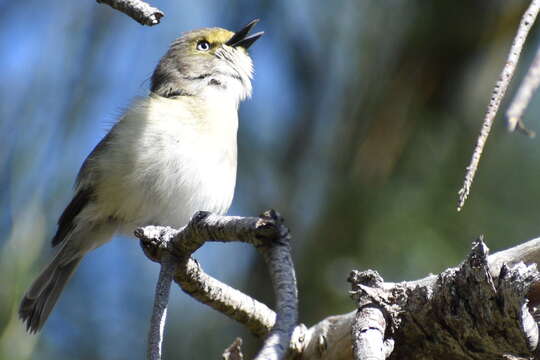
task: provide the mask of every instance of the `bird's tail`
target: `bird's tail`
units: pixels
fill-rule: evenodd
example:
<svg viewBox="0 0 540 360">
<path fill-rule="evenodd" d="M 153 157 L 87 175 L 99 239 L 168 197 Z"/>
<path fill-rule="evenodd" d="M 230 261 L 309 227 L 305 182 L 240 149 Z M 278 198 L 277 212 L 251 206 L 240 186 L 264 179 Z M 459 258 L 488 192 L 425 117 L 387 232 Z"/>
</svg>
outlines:
<svg viewBox="0 0 540 360">
<path fill-rule="evenodd" d="M 21 303 L 19 311 L 19 316 L 26 324 L 27 330 L 32 333 L 37 332 L 44 324 L 51 312 L 67 282 L 71 277 L 81 261 L 82 256 L 74 257 L 69 255 L 67 247 L 63 246 L 49 265 L 45 268 L 26 293 Z"/>
</svg>

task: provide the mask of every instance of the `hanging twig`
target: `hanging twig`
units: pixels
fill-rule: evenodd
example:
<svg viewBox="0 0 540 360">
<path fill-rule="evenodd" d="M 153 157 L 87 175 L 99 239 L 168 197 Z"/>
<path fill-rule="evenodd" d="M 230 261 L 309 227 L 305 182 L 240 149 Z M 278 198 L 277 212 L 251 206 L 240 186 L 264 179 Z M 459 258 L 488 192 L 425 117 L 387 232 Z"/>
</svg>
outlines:
<svg viewBox="0 0 540 360">
<path fill-rule="evenodd" d="M 457 194 L 459 195 L 457 210 L 461 210 L 470 192 L 470 189 L 486 142 L 499 107 L 514 73 L 517 64 L 525 41 L 529 31 L 537 16 L 540 9 L 540 0 L 533 0 L 523 16 L 519 26 L 518 31 L 514 39 L 505 65 L 495 86 L 485 115 L 483 124 L 469 165 L 465 177 L 464 184 Z"/>
<path fill-rule="evenodd" d="M 533 138 L 535 133 L 527 129 L 524 125 L 522 118 L 524 111 L 528 106 L 532 96 L 540 84 L 540 47 L 539 45 L 534 59 L 528 70 L 526 75 L 521 83 L 519 88 L 507 112 L 507 124 L 509 131 L 518 130 Z"/>
</svg>

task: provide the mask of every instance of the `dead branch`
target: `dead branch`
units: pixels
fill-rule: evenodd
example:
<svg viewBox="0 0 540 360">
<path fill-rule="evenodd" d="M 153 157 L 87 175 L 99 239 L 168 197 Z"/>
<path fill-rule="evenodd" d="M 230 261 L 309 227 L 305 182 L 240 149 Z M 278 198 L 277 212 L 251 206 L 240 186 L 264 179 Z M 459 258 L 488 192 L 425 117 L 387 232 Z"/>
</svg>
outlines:
<svg viewBox="0 0 540 360">
<path fill-rule="evenodd" d="M 205 291 L 204 303 L 233 300 L 228 303 L 222 302 L 219 306 L 226 313 L 233 313 L 237 315 L 237 320 L 243 320 L 255 310 L 261 310 L 266 317 L 275 319 L 261 351 L 256 359 L 283 359 L 288 349 L 291 336 L 297 321 L 297 297 L 296 280 L 289 245 L 290 238 L 279 214 L 272 210 L 264 213 L 260 218 L 250 218 L 214 215 L 207 212 L 198 212 L 184 228 L 178 230 L 167 227 L 150 226 L 138 229 L 134 234 L 139 238 L 146 255 L 155 261 L 161 262 L 165 252 L 170 253 L 176 260 L 175 281 L 189 294 L 197 293 L 200 299 L 202 287 L 211 291 Z M 221 287 L 218 291 L 229 291 L 223 296 L 214 296 L 216 288 L 208 289 L 210 285 L 217 286 L 224 285 L 204 274 L 198 265 L 191 259 L 191 255 L 207 241 L 240 241 L 254 245 L 262 254 L 268 265 L 273 286 L 276 293 L 276 315 L 272 316 L 273 313 L 259 303 L 244 295 L 238 297 L 239 292 L 229 287 Z M 239 307 L 247 310 L 237 312 L 234 307 Z M 249 319 L 252 323 L 262 318 L 256 316 L 256 320 Z M 242 302 L 249 299 L 247 306 Z M 264 324 L 258 328 L 266 328 Z"/>
<path fill-rule="evenodd" d="M 262 303 L 218 280 L 205 273 L 198 262 L 191 258 L 179 265 L 174 277 L 174 281 L 179 285 L 182 290 L 202 303 L 207 305 L 220 312 L 232 319 L 246 326 L 251 333 L 257 337 L 263 337 L 267 335 L 275 324 L 276 316 L 275 312 Z"/>
<path fill-rule="evenodd" d="M 355 320 L 352 327 L 353 351 L 355 360 L 362 360 L 366 359 L 375 360 L 384 360 L 393 351 L 393 340 L 385 342 L 384 337 L 386 329 L 386 321 L 382 310 L 375 306 L 364 306 L 356 312 Z"/>
<path fill-rule="evenodd" d="M 95 0 L 99 3 L 103 3 L 108 5 L 117 10 L 122 12 L 138 22 L 143 25 L 151 26 L 156 25 L 160 23 L 160 19 L 166 15 L 160 10 L 152 6 L 141 0 Z"/>
<path fill-rule="evenodd" d="M 480 241 L 476 243 L 469 257 L 458 267 L 422 279 L 399 283 L 384 282 L 372 272 L 357 272 L 351 278 L 353 289 L 360 311 L 329 317 L 308 329 L 302 324 L 296 326 L 289 348 L 288 359 L 349 359 L 353 357 L 353 339 L 364 338 L 354 348 L 367 347 L 378 350 L 379 358 L 403 359 L 418 358 L 426 354 L 435 354 L 443 359 L 460 359 L 499 358 L 503 355 L 529 356 L 538 343 L 538 326 L 532 315 L 534 303 L 540 303 L 540 278 L 535 266 L 525 266 L 540 262 L 540 238 L 488 256 L 488 248 Z M 148 255 L 156 261 L 155 245 L 169 238 L 170 249 L 177 259 L 183 249 L 196 250 L 201 244 L 197 237 L 233 241 L 239 239 L 259 247 L 269 238 L 282 236 L 274 222 L 267 218 L 251 218 L 229 217 L 203 213 L 195 217 L 185 229 L 177 230 L 167 228 L 145 227 L 139 235 Z M 275 313 L 263 304 L 205 274 L 197 262 L 189 258 L 178 262 L 174 278 L 184 291 L 245 325 L 258 337 L 267 334 L 277 321 Z M 384 324 L 373 309 L 383 314 Z M 371 338 L 377 339 L 374 347 Z M 185 236 L 191 232 L 194 237 Z"/>
<path fill-rule="evenodd" d="M 535 133 L 527 129 L 524 124 L 522 118 L 525 110 L 528 106 L 531 99 L 534 93 L 540 84 L 540 45 L 537 49 L 534 59 L 519 87 L 509 107 L 506 115 L 507 117 L 507 126 L 509 131 L 515 131 L 516 129 L 524 133 L 530 137 L 534 137 Z"/>
<path fill-rule="evenodd" d="M 506 62 L 495 86 L 485 115 L 483 124 L 469 165 L 466 172 L 464 183 L 458 193 L 458 204 L 457 208 L 459 212 L 464 204 L 470 192 L 470 190 L 483 150 L 485 144 L 489 135 L 493 122 L 497 114 L 499 107 L 514 73 L 516 67 L 524 44 L 528 34 L 540 10 L 540 0 L 533 0 L 523 16 L 516 35 L 514 39 Z"/>
<path fill-rule="evenodd" d="M 352 346 L 357 350 L 359 345 L 369 349 L 356 359 L 432 359 L 499 359 L 506 355 L 531 357 L 538 344 L 538 326 L 532 315 L 528 295 L 532 286 L 539 283 L 540 277 L 535 264 L 527 266 L 520 261 L 536 261 L 540 252 L 540 240 L 536 239 L 527 243 L 487 257 L 488 249 L 481 240 L 477 241 L 467 259 L 459 266 L 417 281 L 398 283 L 385 283 L 374 271 L 352 272 L 350 280 L 353 285 L 353 292 L 359 306 L 358 312 L 344 315 L 344 317 L 370 324 L 367 328 L 372 332 L 371 340 L 357 338 L 354 324 L 351 338 L 341 340 L 340 347 Z M 378 333 L 382 333 L 381 319 L 387 323 L 383 342 Z M 321 357 L 325 359 L 346 359 L 347 357 Z M 344 318 L 341 323 L 350 326 Z M 381 318 L 373 309 L 383 314 Z M 394 351 L 389 354 L 395 343 Z M 371 309 L 368 314 L 364 309 Z"/>
<path fill-rule="evenodd" d="M 162 351 L 162 345 L 164 333 L 164 329 L 166 320 L 169 295 L 173 274 L 176 266 L 174 260 L 170 254 L 164 253 L 161 259 L 161 268 L 155 292 L 155 299 L 154 304 L 148 337 L 147 359 L 152 360 L 156 360 L 161 359 Z"/>
</svg>

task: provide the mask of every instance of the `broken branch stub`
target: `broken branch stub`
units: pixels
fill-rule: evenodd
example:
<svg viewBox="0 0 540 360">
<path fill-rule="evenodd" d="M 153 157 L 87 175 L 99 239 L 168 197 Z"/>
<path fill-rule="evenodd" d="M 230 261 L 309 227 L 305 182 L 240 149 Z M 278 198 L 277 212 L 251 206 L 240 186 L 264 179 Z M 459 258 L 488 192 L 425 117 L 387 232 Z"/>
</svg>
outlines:
<svg viewBox="0 0 540 360">
<path fill-rule="evenodd" d="M 355 271 L 351 275 L 353 295 L 361 310 L 368 306 L 378 309 L 382 312 L 386 323 L 384 338 L 385 344 L 396 341 L 392 353 L 385 355 L 391 359 L 429 359 L 433 358 L 458 360 L 463 359 L 501 359 L 503 355 L 530 357 L 538 344 L 538 327 L 529 310 L 527 295 L 532 284 L 539 282 L 540 276 L 535 265 L 527 266 L 522 263 L 518 263 L 512 266 L 502 266 L 497 277 L 492 277 L 488 261 L 488 249 L 481 239 L 474 243 L 471 252 L 468 257 L 459 267 L 446 270 L 430 281 L 418 284 L 404 283 L 384 283 L 378 274 Z"/>
</svg>

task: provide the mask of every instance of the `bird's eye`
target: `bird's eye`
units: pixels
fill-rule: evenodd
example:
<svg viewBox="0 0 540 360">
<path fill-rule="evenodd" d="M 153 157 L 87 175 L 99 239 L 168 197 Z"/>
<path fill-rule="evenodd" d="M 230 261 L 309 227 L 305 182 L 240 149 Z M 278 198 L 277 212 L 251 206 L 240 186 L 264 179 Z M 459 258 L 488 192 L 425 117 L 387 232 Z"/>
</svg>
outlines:
<svg viewBox="0 0 540 360">
<path fill-rule="evenodd" d="M 204 40 L 201 40 L 197 42 L 197 50 L 202 51 L 208 51 L 210 48 L 210 43 L 208 41 Z"/>
</svg>

